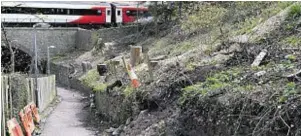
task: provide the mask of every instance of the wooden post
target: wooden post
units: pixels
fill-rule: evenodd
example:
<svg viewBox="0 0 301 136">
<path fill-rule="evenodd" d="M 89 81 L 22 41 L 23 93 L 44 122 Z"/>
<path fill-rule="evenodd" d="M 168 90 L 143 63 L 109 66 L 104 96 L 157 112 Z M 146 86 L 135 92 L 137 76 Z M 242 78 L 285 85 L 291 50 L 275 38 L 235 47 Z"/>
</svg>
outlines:
<svg viewBox="0 0 301 136">
<path fill-rule="evenodd" d="M 135 67 L 136 63 L 140 61 L 140 55 L 142 51 L 142 47 L 140 46 L 131 46 L 131 54 L 130 63 L 132 67 Z"/>
<path fill-rule="evenodd" d="M 147 63 L 149 75 L 150 76 L 150 80 L 153 81 L 154 80 L 153 73 L 153 69 L 151 64 L 150 61 L 148 53 L 148 50 L 145 50 L 144 55 L 146 65 Z"/>
<path fill-rule="evenodd" d="M 2 114 L 1 119 L 2 117 L 1 122 L 2 120 L 1 125 L 1 135 L 6 135 L 5 127 L 6 125 L 5 110 L 5 100 L 6 102 L 5 97 L 5 93 L 7 89 L 5 88 L 7 87 L 6 80 L 5 76 L 1 76 L 1 86 L 2 84 L 1 91 L 1 116 Z"/>
<path fill-rule="evenodd" d="M 8 77 L 9 81 L 9 90 L 8 88 L 9 94 L 9 99 L 10 103 L 9 101 L 10 105 L 10 118 L 14 117 L 13 116 L 13 112 L 12 101 L 12 96 L 11 83 L 12 85 L 11 80 L 12 82 L 11 77 Z"/>
<path fill-rule="evenodd" d="M 122 56 L 122 59 L 125 70 L 126 73 L 128 70 L 125 60 L 124 56 Z"/>
<path fill-rule="evenodd" d="M 81 65 L 82 65 L 82 68 L 84 73 L 93 68 L 92 67 L 92 66 L 90 62 L 83 61 Z"/>
</svg>

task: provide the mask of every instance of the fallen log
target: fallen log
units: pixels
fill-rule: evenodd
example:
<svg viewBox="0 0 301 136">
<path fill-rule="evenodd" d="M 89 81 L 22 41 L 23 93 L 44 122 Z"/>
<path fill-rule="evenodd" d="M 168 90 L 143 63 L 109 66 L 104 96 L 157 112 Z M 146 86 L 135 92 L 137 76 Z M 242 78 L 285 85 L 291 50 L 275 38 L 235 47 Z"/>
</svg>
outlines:
<svg viewBox="0 0 301 136">
<path fill-rule="evenodd" d="M 301 81 L 301 70 L 298 71 L 292 74 L 285 76 L 290 82 L 297 81 Z"/>
<path fill-rule="evenodd" d="M 161 55 L 154 58 L 151 58 L 150 61 L 157 61 L 166 59 L 168 57 L 165 55 Z"/>
<path fill-rule="evenodd" d="M 252 64 L 251 65 L 252 67 L 257 66 L 259 66 L 262 61 L 266 55 L 267 54 L 267 50 L 265 49 L 261 51 L 257 57 L 256 55 L 256 57 Z"/>
</svg>

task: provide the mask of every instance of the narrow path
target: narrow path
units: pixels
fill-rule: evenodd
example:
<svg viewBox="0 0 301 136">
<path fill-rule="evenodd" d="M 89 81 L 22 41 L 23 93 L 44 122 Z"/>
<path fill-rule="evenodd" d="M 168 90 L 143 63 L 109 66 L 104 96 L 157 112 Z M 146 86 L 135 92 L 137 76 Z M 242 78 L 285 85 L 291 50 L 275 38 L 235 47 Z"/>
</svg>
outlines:
<svg viewBox="0 0 301 136">
<path fill-rule="evenodd" d="M 45 136 L 89 136 L 93 135 L 93 132 L 85 128 L 83 120 L 86 118 L 87 114 L 89 114 L 88 111 L 83 111 L 84 104 L 81 101 L 82 96 L 77 92 L 68 90 L 63 88 L 57 88 L 58 92 L 58 94 L 62 99 L 60 103 L 57 106 L 52 113 L 47 119 L 46 123 L 43 128 L 42 134 L 40 135 Z"/>
</svg>

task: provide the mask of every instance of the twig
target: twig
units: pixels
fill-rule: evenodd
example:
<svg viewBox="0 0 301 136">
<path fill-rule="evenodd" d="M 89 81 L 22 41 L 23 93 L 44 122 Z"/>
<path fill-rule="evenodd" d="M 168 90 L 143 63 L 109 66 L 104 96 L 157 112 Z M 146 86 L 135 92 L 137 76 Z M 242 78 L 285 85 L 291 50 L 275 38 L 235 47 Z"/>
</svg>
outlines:
<svg viewBox="0 0 301 136">
<path fill-rule="evenodd" d="M 282 121 L 288 128 L 287 136 L 289 136 L 291 128 L 290 127 L 280 115 L 279 117 Z"/>
</svg>

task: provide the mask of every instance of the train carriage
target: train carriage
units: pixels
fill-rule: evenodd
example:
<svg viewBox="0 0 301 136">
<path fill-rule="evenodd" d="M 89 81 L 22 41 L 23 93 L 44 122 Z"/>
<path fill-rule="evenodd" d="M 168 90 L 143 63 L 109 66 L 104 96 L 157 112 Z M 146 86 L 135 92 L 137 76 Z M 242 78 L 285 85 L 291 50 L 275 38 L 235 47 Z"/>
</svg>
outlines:
<svg viewBox="0 0 301 136">
<path fill-rule="evenodd" d="M 33 2 L 1 2 L 1 14 L 2 12 L 1 21 L 5 24 L 30 24 L 41 22 L 57 25 L 58 24 L 81 25 L 97 25 L 126 24 L 131 23 L 137 21 L 137 11 L 140 18 L 145 17 L 149 15 L 147 8 L 141 6 L 139 7 L 128 5 L 115 3 L 99 2 L 57 2 L 59 1 L 53 2 L 48 1 L 46 2 L 31 1 Z"/>
</svg>

